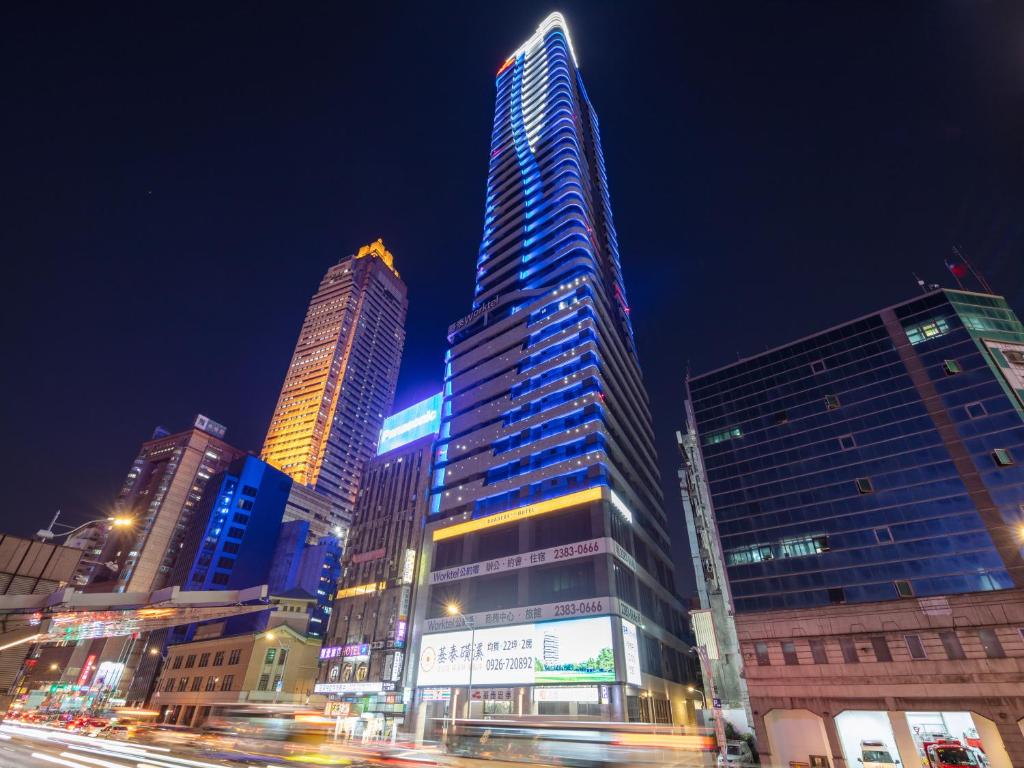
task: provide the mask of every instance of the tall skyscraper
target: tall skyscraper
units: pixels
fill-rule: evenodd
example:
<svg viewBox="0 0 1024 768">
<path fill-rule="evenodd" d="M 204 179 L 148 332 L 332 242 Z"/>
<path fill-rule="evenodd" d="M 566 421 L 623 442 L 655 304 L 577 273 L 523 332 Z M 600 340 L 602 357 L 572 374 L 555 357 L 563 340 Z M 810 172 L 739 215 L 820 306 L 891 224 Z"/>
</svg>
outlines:
<svg viewBox="0 0 1024 768">
<path fill-rule="evenodd" d="M 1024 327 L 1002 297 L 965 291 L 937 290 L 688 380 L 714 523 L 705 530 L 718 538 L 702 554 L 719 560 L 712 572 L 727 575 L 762 763 L 816 762 L 809 755 L 828 756 L 831 765 L 869 761 L 860 744 L 873 743 L 907 766 L 921 762 L 927 741 L 943 736 L 981 747 L 994 765 L 1024 765 L 1024 736 L 1016 724 L 1024 718 L 1019 669 L 1024 655 Z"/>
<path fill-rule="evenodd" d="M 586 93 L 563 17 L 555 13 L 499 68 L 482 241 L 476 266 L 476 291 L 470 314 L 450 325 L 444 388 L 444 407 L 432 482 L 432 506 L 426 548 L 432 572 L 416 598 L 423 615 L 418 686 L 465 684 L 460 671 L 435 664 L 431 643 L 477 626 L 477 639 L 489 623 L 521 625 L 504 631 L 531 634 L 521 622 L 585 616 L 599 617 L 569 621 L 559 632 L 536 630 L 536 664 L 502 681 L 525 685 L 521 707 L 535 713 L 592 711 L 611 718 L 687 723 L 685 683 L 689 674 L 681 605 L 675 595 L 673 570 L 646 395 L 639 368 L 609 198 L 597 118 Z M 533 696 L 533 683 L 544 681 L 542 646 L 574 653 L 580 632 L 602 645 L 593 657 L 616 658 L 615 669 L 597 668 L 581 679 L 612 684 L 585 701 L 566 702 Z M 486 672 L 477 660 L 473 683 L 486 684 Z"/>
<path fill-rule="evenodd" d="M 394 266 L 393 257 L 379 239 L 329 269 L 311 300 L 262 449 L 262 458 L 303 485 L 309 486 L 337 501 L 349 518 L 354 508 L 363 464 L 372 457 L 383 418 L 392 406 L 405 335 L 404 326 L 407 308 L 407 290 Z"/>
</svg>

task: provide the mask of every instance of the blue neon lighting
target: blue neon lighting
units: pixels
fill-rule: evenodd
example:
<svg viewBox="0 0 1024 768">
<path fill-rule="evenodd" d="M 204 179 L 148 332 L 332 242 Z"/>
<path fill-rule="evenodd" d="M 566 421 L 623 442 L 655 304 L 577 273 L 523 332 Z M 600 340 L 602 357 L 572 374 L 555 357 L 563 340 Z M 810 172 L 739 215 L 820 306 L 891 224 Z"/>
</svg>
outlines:
<svg viewBox="0 0 1024 768">
<path fill-rule="evenodd" d="M 380 435 L 377 452 L 380 455 L 425 436 L 437 433 L 440 426 L 442 401 L 442 393 L 438 393 L 385 419 Z"/>
</svg>

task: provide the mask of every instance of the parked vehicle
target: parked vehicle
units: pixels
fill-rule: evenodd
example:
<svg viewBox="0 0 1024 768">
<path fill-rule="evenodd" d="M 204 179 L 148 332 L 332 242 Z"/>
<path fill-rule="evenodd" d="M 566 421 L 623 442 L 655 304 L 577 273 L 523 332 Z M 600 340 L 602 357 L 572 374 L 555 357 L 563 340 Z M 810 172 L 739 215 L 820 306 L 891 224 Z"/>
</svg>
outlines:
<svg viewBox="0 0 1024 768">
<path fill-rule="evenodd" d="M 737 740 L 729 740 L 726 744 L 726 753 L 724 759 L 720 752 L 717 759 L 717 765 L 721 768 L 739 768 L 742 766 L 749 766 L 754 764 L 753 755 L 749 746 L 745 741 Z"/>
<path fill-rule="evenodd" d="M 928 742 L 923 745 L 930 768 L 960 768 L 964 766 L 979 766 L 980 764 L 973 754 L 957 740 L 943 740 L 935 742 Z"/>
<path fill-rule="evenodd" d="M 857 762 L 862 764 L 863 768 L 892 768 L 901 762 L 897 759 L 894 759 L 885 743 L 878 740 L 863 740 L 860 744 L 861 755 Z"/>
</svg>

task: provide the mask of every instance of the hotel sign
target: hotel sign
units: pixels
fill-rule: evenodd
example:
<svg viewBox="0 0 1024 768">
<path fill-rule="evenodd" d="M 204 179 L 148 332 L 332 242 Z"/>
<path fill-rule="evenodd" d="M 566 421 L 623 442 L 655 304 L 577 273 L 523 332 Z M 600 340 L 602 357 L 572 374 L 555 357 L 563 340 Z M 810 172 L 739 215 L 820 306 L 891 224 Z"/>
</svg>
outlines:
<svg viewBox="0 0 1024 768">
<path fill-rule="evenodd" d="M 603 490 L 600 485 L 592 488 L 568 494 L 534 504 L 509 510 L 491 515 L 436 529 L 432 532 L 432 541 L 438 541 L 501 525 L 520 521 L 529 518 L 594 501 L 603 499 Z"/>
<path fill-rule="evenodd" d="M 449 336 L 469 325 L 481 316 L 497 306 L 498 300 L 498 296 L 482 304 L 464 317 L 451 324 L 448 328 L 448 336 Z"/>
</svg>

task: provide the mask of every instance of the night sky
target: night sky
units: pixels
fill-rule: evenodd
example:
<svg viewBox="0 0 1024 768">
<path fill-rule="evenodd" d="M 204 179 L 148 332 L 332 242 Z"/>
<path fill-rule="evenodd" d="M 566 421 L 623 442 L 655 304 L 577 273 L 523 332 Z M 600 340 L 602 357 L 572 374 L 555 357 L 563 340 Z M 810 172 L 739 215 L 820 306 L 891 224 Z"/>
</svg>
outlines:
<svg viewBox="0 0 1024 768">
<path fill-rule="evenodd" d="M 564 12 L 601 127 L 625 279 L 652 405 L 668 512 L 679 523 L 675 444 L 687 364 L 695 374 L 910 297 L 918 291 L 911 273 L 949 286 L 943 259 L 959 243 L 1020 314 L 1024 307 L 1024 3 L 975 0 L 904 2 L 760 2 L 364 3 L 5 3 L 0 11 L 2 139 L 0 253 L 5 258 L 1 529 L 29 535 L 60 508 L 69 522 L 105 514 L 139 446 L 157 424 L 179 431 L 200 411 L 227 425 L 229 442 L 258 451 L 310 296 L 328 265 L 382 236 L 410 290 L 408 334 L 396 408 L 438 390 L 447 324 L 469 312 L 482 220 L 496 69 L 552 9 Z"/>
</svg>

